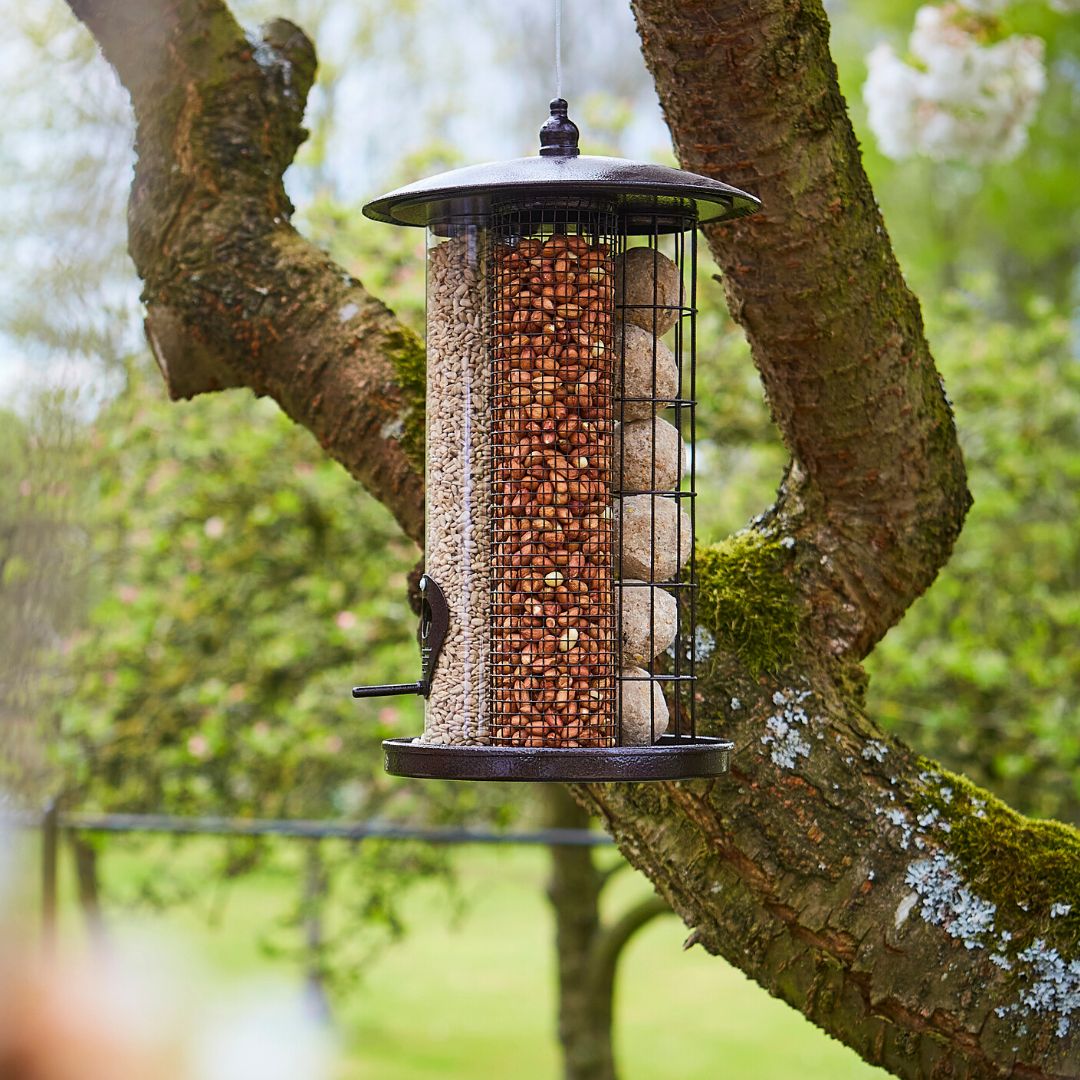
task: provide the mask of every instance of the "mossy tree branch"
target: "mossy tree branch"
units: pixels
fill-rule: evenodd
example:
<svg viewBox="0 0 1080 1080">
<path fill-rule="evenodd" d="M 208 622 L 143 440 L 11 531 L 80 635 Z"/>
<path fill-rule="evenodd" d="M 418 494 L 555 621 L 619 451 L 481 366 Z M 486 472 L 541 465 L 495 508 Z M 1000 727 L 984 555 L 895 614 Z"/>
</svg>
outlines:
<svg viewBox="0 0 1080 1080">
<path fill-rule="evenodd" d="M 274 397 L 288 415 L 311 430 L 323 447 L 390 507 L 408 536 L 420 542 L 423 517 L 421 448 L 411 436 L 421 404 L 415 372 L 423 367 L 423 346 L 384 305 L 292 227 L 282 176 L 304 136 L 303 112 L 316 67 L 315 47 L 301 30 L 285 20 L 275 20 L 248 36 L 220 0 L 147 0 L 134 5 L 108 0 L 70 0 L 71 9 L 90 28 L 130 94 L 137 122 L 137 161 L 128 214 L 130 252 L 142 280 L 148 340 L 174 399 L 239 385 Z"/>
<path fill-rule="evenodd" d="M 732 313 L 747 333 L 777 425 L 794 459 L 776 512 L 800 540 L 804 564 L 799 577 L 822 642 L 837 655 L 864 656 L 934 578 L 951 551 L 970 501 L 950 411 L 924 335 L 919 304 L 903 280 L 865 172 L 829 51 L 829 23 L 818 0 L 632 0 L 648 63 L 683 167 L 740 185 L 763 199 L 763 212 L 747 220 L 705 230 L 722 271 Z"/>
<path fill-rule="evenodd" d="M 684 166 L 734 179 L 765 199 L 765 214 L 711 237 L 734 313 L 746 328 L 780 428 L 794 457 L 777 505 L 755 529 L 702 556 L 702 605 L 718 647 L 700 671 L 702 728 L 729 734 L 738 745 L 732 777 L 713 783 L 593 786 L 577 793 L 605 820 L 630 862 L 646 873 L 702 945 L 732 962 L 866 1058 L 904 1077 L 1063 1077 L 1077 1075 L 1080 975 L 1071 912 L 1080 902 L 1075 831 L 1027 822 L 958 782 L 878 732 L 862 711 L 862 676 L 856 664 L 945 563 L 969 501 L 952 421 L 923 338 L 917 304 L 902 282 L 864 174 L 828 52 L 828 25 L 818 0 L 715 3 L 634 0 L 644 47 Z M 117 68 L 135 103 L 139 157 L 130 210 L 131 251 L 144 283 L 150 339 L 174 396 L 239 384 L 273 396 L 419 537 L 423 513 L 417 432 L 422 351 L 385 308 L 290 227 L 281 176 L 301 138 L 303 101 L 315 67 L 311 43 L 292 25 L 277 21 L 248 39 L 219 0 L 69 0 Z"/>
</svg>

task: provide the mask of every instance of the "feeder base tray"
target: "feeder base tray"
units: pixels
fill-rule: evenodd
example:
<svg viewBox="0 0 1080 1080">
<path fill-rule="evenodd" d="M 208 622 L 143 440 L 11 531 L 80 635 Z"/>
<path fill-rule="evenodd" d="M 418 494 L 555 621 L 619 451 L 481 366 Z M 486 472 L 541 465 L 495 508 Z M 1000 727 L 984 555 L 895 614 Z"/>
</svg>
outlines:
<svg viewBox="0 0 1080 1080">
<path fill-rule="evenodd" d="M 534 782 L 666 781 L 719 776 L 728 770 L 733 743 L 716 738 L 664 735 L 655 745 L 636 747 L 584 748 L 536 748 L 497 746 L 453 746 L 423 743 L 407 738 L 384 740 L 384 770 L 393 775 L 427 779 Z"/>
</svg>

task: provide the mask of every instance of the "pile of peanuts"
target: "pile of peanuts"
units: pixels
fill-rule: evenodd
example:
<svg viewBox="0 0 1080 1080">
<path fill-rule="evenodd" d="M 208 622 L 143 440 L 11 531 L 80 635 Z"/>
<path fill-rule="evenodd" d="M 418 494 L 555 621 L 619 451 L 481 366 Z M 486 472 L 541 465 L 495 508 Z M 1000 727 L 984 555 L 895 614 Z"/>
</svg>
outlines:
<svg viewBox="0 0 1080 1080">
<path fill-rule="evenodd" d="M 450 609 L 449 627 L 426 704 L 423 741 L 438 744 L 482 744 L 488 742 L 488 696 L 487 645 L 490 578 L 489 360 L 483 232 L 468 229 L 430 249 L 428 260 L 426 458 L 426 570 L 442 588 Z"/>
<path fill-rule="evenodd" d="M 524 238 L 496 249 L 493 261 L 492 489 L 493 493 L 491 686 L 492 690 L 491 740 L 498 744 L 539 747 L 611 746 L 615 741 L 615 615 L 613 597 L 613 525 L 611 507 L 611 466 L 613 442 L 612 260 L 608 246 L 578 234 L 555 234 L 546 239 Z"/>
</svg>

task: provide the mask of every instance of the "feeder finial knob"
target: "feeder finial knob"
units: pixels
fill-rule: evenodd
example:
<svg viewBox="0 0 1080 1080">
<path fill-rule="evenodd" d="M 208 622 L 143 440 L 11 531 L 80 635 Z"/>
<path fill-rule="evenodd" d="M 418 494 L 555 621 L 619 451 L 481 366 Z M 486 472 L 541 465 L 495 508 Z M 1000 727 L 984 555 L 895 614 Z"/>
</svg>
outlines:
<svg viewBox="0 0 1080 1080">
<path fill-rule="evenodd" d="M 568 104 L 564 98 L 555 98 L 550 103 L 550 116 L 540 130 L 540 156 L 558 156 L 571 157 L 579 155 L 578 141 L 579 129 L 567 116 Z"/>
</svg>

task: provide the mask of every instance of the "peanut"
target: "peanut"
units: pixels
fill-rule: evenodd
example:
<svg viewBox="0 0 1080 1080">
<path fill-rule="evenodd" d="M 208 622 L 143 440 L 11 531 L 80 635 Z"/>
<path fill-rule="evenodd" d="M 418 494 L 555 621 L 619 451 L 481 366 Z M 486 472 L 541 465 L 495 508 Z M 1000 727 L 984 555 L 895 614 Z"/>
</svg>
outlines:
<svg viewBox="0 0 1080 1080">
<path fill-rule="evenodd" d="M 493 294 L 498 315 L 493 335 L 492 464 L 497 483 L 492 533 L 494 542 L 492 659 L 493 742 L 523 746 L 601 746 L 615 743 L 615 621 L 612 570 L 611 460 L 614 435 L 611 318 L 614 273 L 606 245 L 592 245 L 586 236 L 569 233 L 521 240 L 497 251 L 492 263 Z M 532 643 L 528 657 L 518 642 L 527 639 Z M 535 686 L 530 672 L 541 673 Z"/>
</svg>

